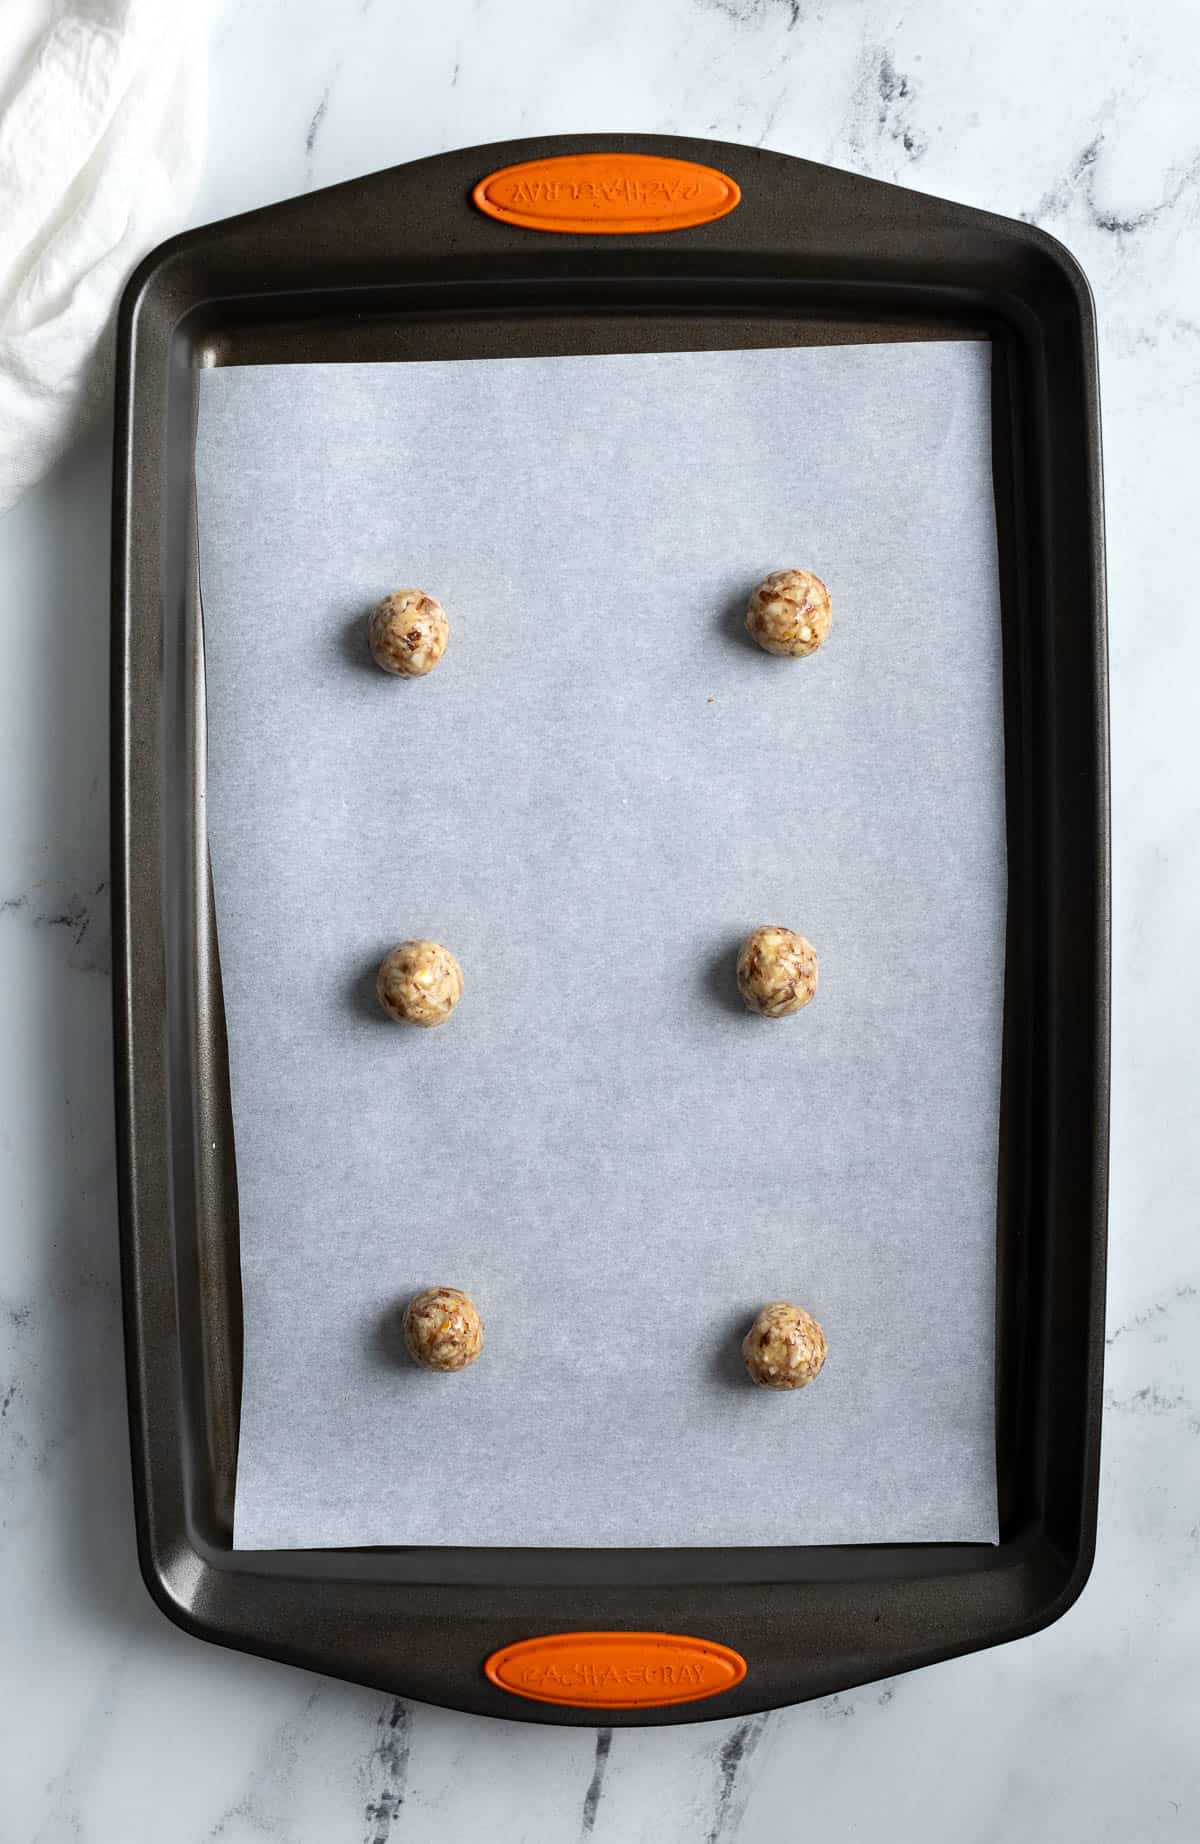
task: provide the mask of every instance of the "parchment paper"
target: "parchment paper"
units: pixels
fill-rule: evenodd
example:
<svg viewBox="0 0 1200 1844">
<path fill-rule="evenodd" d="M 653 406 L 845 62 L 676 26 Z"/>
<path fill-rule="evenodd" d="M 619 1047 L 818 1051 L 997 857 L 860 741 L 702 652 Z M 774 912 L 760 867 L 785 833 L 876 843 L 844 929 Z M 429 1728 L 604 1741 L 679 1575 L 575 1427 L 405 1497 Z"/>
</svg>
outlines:
<svg viewBox="0 0 1200 1844">
<path fill-rule="evenodd" d="M 965 342 L 569 359 L 217 369 L 201 376 L 197 471 L 209 730 L 208 813 L 232 1064 L 246 1340 L 235 1543 L 244 1548 L 369 1544 L 742 1545 L 996 1538 L 993 1412 L 994 1227 L 1005 894 L 999 614 L 990 465 L 988 345 Z M 373 1007 L 372 973 L 386 947 L 411 934 L 444 940 L 463 962 L 466 994 L 449 1025 L 432 1033 L 391 1025 Z M 820 952 L 819 998 L 800 1016 L 772 1023 L 745 1014 L 732 985 L 737 940 L 765 920 L 801 928 Z M 781 662 L 752 647 L 740 628 L 747 590 L 769 568 L 815 568 L 833 590 L 832 637 L 812 660 Z M 423 1375 L 398 1357 L 394 1309 L 416 1288 L 445 1281 L 471 1291 L 487 1321 L 484 1358 L 456 1377 Z M 823 1377 L 803 1393 L 766 1393 L 745 1382 L 736 1342 L 760 1302 L 796 1298 L 824 1322 L 831 1352 Z M 412 584 L 442 598 L 452 622 L 449 651 L 427 680 L 401 683 L 374 670 L 361 646 L 363 611 L 383 592 Z"/>
</svg>

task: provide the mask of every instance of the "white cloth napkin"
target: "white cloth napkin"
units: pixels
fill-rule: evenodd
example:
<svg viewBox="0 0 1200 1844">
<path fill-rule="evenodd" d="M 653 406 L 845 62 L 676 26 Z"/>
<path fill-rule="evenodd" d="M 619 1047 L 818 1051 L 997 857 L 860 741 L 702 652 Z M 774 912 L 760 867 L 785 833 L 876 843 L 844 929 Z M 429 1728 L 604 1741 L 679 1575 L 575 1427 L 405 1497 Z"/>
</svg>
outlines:
<svg viewBox="0 0 1200 1844">
<path fill-rule="evenodd" d="M 142 253 L 182 223 L 193 196 L 203 142 L 205 45 L 198 0 L 0 0 L 0 512 L 7 508 L 52 464 L 108 389 L 111 319 L 121 287 Z"/>
</svg>

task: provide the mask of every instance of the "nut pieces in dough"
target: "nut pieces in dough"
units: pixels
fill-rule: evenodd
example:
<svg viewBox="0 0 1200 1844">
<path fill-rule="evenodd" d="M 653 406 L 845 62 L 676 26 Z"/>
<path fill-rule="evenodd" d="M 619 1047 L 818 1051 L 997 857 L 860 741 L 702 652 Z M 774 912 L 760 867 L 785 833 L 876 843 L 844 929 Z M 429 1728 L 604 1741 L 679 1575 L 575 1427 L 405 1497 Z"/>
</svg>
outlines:
<svg viewBox="0 0 1200 1844">
<path fill-rule="evenodd" d="M 428 1028 L 439 1026 L 447 1020 L 462 995 L 464 984 L 462 970 L 455 956 L 439 943 L 423 939 L 404 941 L 391 950 L 380 965 L 376 981 L 377 998 L 384 1011 L 396 1022 L 405 1022 Z"/>
<path fill-rule="evenodd" d="M 804 936 L 781 926 L 768 925 L 755 929 L 742 945 L 737 962 L 737 983 L 743 999 L 750 1010 L 766 1018 L 779 1018 L 800 1010 L 812 1000 L 817 991 L 818 967 L 816 951 Z"/>
<path fill-rule="evenodd" d="M 775 655 L 796 658 L 806 656 L 816 651 L 828 636 L 831 623 L 831 605 L 829 591 L 818 576 L 803 570 L 783 570 L 770 573 L 751 593 L 745 622 L 751 635 L 762 648 Z"/>
<path fill-rule="evenodd" d="M 368 622 L 368 643 L 376 664 L 388 673 L 399 676 L 423 676 L 435 667 L 445 651 L 449 634 L 447 616 L 438 601 L 418 589 L 402 589 L 384 598 L 371 612 Z"/>
<path fill-rule="evenodd" d="M 825 1362 L 827 1347 L 822 1327 L 806 1310 L 786 1302 L 771 1302 L 761 1308 L 742 1344 L 742 1354 L 752 1381 L 762 1387 L 783 1390 L 802 1388 L 816 1378 Z"/>
<path fill-rule="evenodd" d="M 483 1326 L 477 1309 L 467 1294 L 454 1287 L 436 1287 L 419 1292 L 406 1306 L 402 1321 L 402 1334 L 407 1351 L 414 1361 L 425 1368 L 442 1372 L 460 1371 L 476 1361 L 483 1347 Z"/>
</svg>

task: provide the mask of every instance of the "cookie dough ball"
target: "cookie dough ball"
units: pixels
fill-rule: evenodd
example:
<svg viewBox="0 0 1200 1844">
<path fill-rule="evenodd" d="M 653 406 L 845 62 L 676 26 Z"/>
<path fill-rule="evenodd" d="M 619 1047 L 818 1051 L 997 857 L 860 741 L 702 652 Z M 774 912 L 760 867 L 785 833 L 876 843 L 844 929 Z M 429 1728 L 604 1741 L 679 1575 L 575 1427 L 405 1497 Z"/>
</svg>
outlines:
<svg viewBox="0 0 1200 1844">
<path fill-rule="evenodd" d="M 770 573 L 751 593 L 746 618 L 748 631 L 759 645 L 772 654 L 794 658 L 806 656 L 816 651 L 828 635 L 831 623 L 831 605 L 829 591 L 819 577 L 804 570 L 784 570 Z"/>
<path fill-rule="evenodd" d="M 816 951 L 805 937 L 787 928 L 770 925 L 756 928 L 742 945 L 737 962 L 737 983 L 743 999 L 751 1011 L 768 1018 L 779 1018 L 798 1011 L 808 1004 L 817 993 L 818 965 Z"/>
<path fill-rule="evenodd" d="M 742 1354 L 752 1381 L 762 1387 L 785 1390 L 802 1388 L 816 1378 L 825 1362 L 827 1347 L 822 1327 L 806 1310 L 786 1302 L 774 1302 L 762 1306 L 742 1344 Z"/>
<path fill-rule="evenodd" d="M 446 1022 L 462 995 L 464 981 L 461 967 L 452 953 L 439 943 L 423 939 L 404 941 L 391 950 L 379 967 L 376 983 L 377 996 L 383 1009 L 393 1021 L 410 1023 L 423 1027 L 435 1027 Z"/>
<path fill-rule="evenodd" d="M 407 1352 L 421 1367 L 443 1372 L 459 1371 L 474 1363 L 479 1356 L 483 1346 L 483 1327 L 478 1311 L 468 1295 L 454 1287 L 436 1287 L 419 1292 L 406 1306 L 402 1322 L 402 1333 Z"/>
<path fill-rule="evenodd" d="M 368 623 L 368 641 L 374 661 L 386 672 L 400 676 L 421 676 L 431 671 L 441 659 L 447 645 L 449 630 L 446 613 L 436 600 L 418 589 L 403 589 L 384 598 L 371 612 Z"/>
</svg>

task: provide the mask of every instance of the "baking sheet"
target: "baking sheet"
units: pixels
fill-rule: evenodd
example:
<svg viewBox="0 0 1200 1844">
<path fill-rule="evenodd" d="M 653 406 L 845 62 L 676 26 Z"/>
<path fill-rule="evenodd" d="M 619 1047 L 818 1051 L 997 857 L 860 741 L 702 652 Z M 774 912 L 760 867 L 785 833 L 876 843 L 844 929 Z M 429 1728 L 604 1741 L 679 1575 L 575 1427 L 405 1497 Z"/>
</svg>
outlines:
<svg viewBox="0 0 1200 1844">
<path fill-rule="evenodd" d="M 966 342 L 598 358 L 214 369 L 201 375 L 196 463 L 209 732 L 208 815 L 228 1024 L 239 1181 L 245 1352 L 234 1542 L 244 1548 L 369 1544 L 710 1545 L 996 1539 L 993 1367 L 995 1201 L 1005 894 L 1000 632 L 990 465 L 989 346 Z M 731 984 L 737 940 L 762 920 L 800 927 L 819 948 L 822 989 L 804 1014 L 772 1023 L 745 1014 Z M 779 662 L 751 646 L 739 622 L 748 587 L 769 568 L 813 567 L 832 587 L 834 631 L 813 660 Z M 377 959 L 407 934 L 444 939 L 464 964 L 467 994 L 443 1030 L 392 1027 L 369 996 Z M 467 1287 L 484 1311 L 488 1348 L 474 1369 L 452 1378 L 423 1375 L 397 1357 L 396 1303 L 437 1281 Z M 374 671 L 361 646 L 363 612 L 382 592 L 413 583 L 441 597 L 453 629 L 445 660 L 427 680 L 402 684 Z M 801 1300 L 827 1327 L 830 1360 L 810 1390 L 774 1395 L 744 1382 L 736 1339 L 763 1299 Z"/>
</svg>

